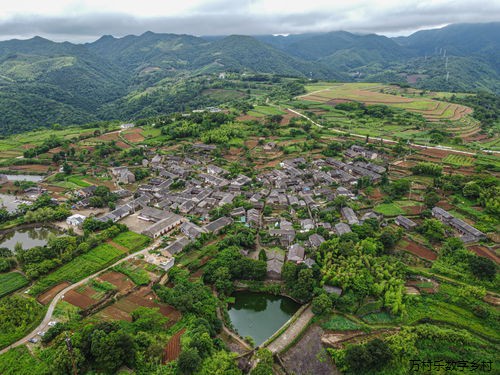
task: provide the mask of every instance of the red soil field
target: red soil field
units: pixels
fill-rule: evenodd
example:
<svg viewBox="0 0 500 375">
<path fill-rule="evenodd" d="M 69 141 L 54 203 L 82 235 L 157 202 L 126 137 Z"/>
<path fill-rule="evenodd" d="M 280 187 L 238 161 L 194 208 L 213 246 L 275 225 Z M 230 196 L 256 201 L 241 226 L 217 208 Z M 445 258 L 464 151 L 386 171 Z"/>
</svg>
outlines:
<svg viewBox="0 0 500 375">
<path fill-rule="evenodd" d="M 112 320 L 110 321 L 119 320 L 127 321 L 131 322 L 132 318 L 130 314 L 120 309 L 114 305 L 111 305 L 100 311 L 98 315 L 106 320 Z"/>
<path fill-rule="evenodd" d="M 177 359 L 180 354 L 181 350 L 181 337 L 184 333 L 185 332 L 185 328 L 183 328 L 183 329 L 176 333 L 172 337 L 167 344 L 165 348 L 163 363 L 165 364 L 166 363 Z"/>
<path fill-rule="evenodd" d="M 109 239 L 106 242 L 110 245 L 114 247 L 119 250 L 120 250 L 125 253 L 128 253 L 129 250 L 125 247 Z"/>
<path fill-rule="evenodd" d="M 245 146 L 246 146 L 250 149 L 251 149 L 255 148 L 258 144 L 258 141 L 254 139 L 250 139 L 246 141 L 245 142 Z"/>
<path fill-rule="evenodd" d="M 496 262 L 497 264 L 500 263 L 500 258 L 490 250 L 484 246 L 476 245 L 468 248 L 477 254 L 477 255 L 483 257 L 488 258 Z"/>
<path fill-rule="evenodd" d="M 88 294 L 90 294 L 90 290 L 89 292 L 87 287 L 84 293 L 80 293 L 74 290 L 70 290 L 69 292 L 65 294 L 64 299 L 67 302 L 82 309 L 85 309 L 91 306 L 97 302 L 97 301 L 91 298 Z"/>
<path fill-rule="evenodd" d="M 50 167 L 50 165 L 32 164 L 28 164 L 30 165 L 11 166 L 10 165 L 9 170 L 33 172 L 46 173 Z"/>
<path fill-rule="evenodd" d="M 451 210 L 455 207 L 449 203 L 445 201 L 441 201 L 436 204 L 436 205 L 441 208 L 445 210 Z"/>
<path fill-rule="evenodd" d="M 129 145 L 122 141 L 118 141 L 117 143 L 116 141 L 116 146 L 122 149 L 127 149 L 131 147 L 130 145 L 129 147 Z"/>
<path fill-rule="evenodd" d="M 430 260 L 432 261 L 437 259 L 437 254 L 423 246 L 413 241 L 409 240 L 406 240 L 410 243 L 405 247 L 405 250 L 410 252 L 424 259 Z"/>
<path fill-rule="evenodd" d="M 110 133 L 104 134 L 96 138 L 99 140 L 106 141 L 116 140 L 119 139 L 119 133 L 117 132 L 114 132 Z"/>
<path fill-rule="evenodd" d="M 71 285 L 69 282 L 63 282 L 53 287 L 39 296 L 37 299 L 41 304 L 45 305 L 49 303 L 59 292 L 68 286 Z"/>
<path fill-rule="evenodd" d="M 142 133 L 142 129 L 138 128 L 136 128 L 132 130 L 134 131 L 127 131 L 127 133 L 122 133 L 123 137 L 130 142 L 134 143 L 143 141 L 145 139 L 143 135 L 140 133 Z"/>
<path fill-rule="evenodd" d="M 411 215 L 417 215 L 421 213 L 424 208 L 423 206 L 410 206 L 406 207 L 403 207 L 403 211 L 404 210 L 406 214 Z M 412 196 L 413 198 L 413 193 Z"/>
<path fill-rule="evenodd" d="M 99 277 L 100 280 L 108 282 L 114 285 L 121 292 L 125 292 L 134 288 L 135 284 L 125 275 L 121 273 L 113 271 L 105 273 Z"/>
</svg>

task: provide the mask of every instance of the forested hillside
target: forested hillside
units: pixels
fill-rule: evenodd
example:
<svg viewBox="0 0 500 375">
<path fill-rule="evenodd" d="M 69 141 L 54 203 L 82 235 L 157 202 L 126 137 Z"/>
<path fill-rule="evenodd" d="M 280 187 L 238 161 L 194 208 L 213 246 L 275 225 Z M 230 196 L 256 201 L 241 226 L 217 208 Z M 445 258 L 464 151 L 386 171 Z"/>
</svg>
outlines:
<svg viewBox="0 0 500 375">
<path fill-rule="evenodd" d="M 435 30 L 420 31 L 408 37 L 391 38 L 377 35 L 358 35 L 342 31 L 329 33 L 282 36 L 257 36 L 198 37 L 187 35 L 145 33 L 139 36 L 114 37 L 104 36 L 90 44 L 57 43 L 38 37 L 27 40 L 13 40 L 0 42 L 0 106 L 2 135 L 60 123 L 62 125 L 108 119 L 132 120 L 140 117 L 183 110 L 217 103 L 200 93 L 213 86 L 213 81 L 200 77 L 212 74 L 235 72 L 268 73 L 285 76 L 344 81 L 372 81 L 404 83 L 427 89 L 469 92 L 483 90 L 498 93 L 500 85 L 500 64 L 498 59 L 500 23 L 455 25 Z"/>
</svg>

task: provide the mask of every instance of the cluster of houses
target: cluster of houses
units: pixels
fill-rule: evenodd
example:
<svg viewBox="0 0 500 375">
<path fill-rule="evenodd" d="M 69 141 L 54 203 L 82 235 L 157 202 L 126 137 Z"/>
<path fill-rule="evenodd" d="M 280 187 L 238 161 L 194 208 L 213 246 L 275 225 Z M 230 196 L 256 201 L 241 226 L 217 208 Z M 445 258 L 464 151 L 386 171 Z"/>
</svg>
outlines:
<svg viewBox="0 0 500 375">
<path fill-rule="evenodd" d="M 370 219 L 382 220 L 381 216 L 371 211 L 360 213 L 347 206 L 340 208 L 341 221 L 333 225 L 329 222 L 318 220 L 317 210 L 334 210 L 325 204 L 340 196 L 353 200 L 358 199 L 354 187 L 360 179 L 368 179 L 373 182 L 380 181 L 386 169 L 380 162 L 378 154 L 364 147 L 354 145 L 346 151 L 346 162 L 331 158 L 309 161 L 302 157 L 283 160 L 278 168 L 263 172 L 252 178 L 243 174 L 233 175 L 228 171 L 214 164 L 210 154 L 214 146 L 195 143 L 189 156 L 167 155 L 152 155 L 142 161 L 142 166 L 149 168 L 154 176 L 145 183 L 137 185 L 135 192 L 122 189 L 118 191 L 122 202 L 116 209 L 97 218 L 96 220 L 116 222 L 134 213 L 141 222 L 142 233 L 154 239 L 173 233 L 178 233 L 177 237 L 157 254 L 150 254 L 146 260 L 165 269 L 173 267 L 173 257 L 205 233 L 217 233 L 234 222 L 239 222 L 268 234 L 269 244 L 274 250 L 267 252 L 267 269 L 269 278 L 280 278 L 283 262 L 288 261 L 312 267 L 316 262 L 306 255 L 326 241 L 319 233 L 342 235 L 351 232 L 351 227 Z M 432 214 L 463 234 L 462 239 L 468 241 L 484 238 L 484 234 L 461 220 L 436 207 Z M 135 182 L 134 173 L 127 167 L 112 168 L 111 172 L 117 181 L 127 185 Z M 394 221 L 406 229 L 413 229 L 417 224 L 406 217 L 400 216 Z M 81 190 L 80 197 L 83 204 L 91 197 L 95 188 L 90 187 Z M 228 210 L 225 209 L 236 201 L 245 203 Z M 70 217 L 69 221 L 77 223 L 82 221 L 82 217 Z M 287 212 L 285 216 L 275 214 L 280 211 Z M 299 210 L 303 213 L 299 218 L 297 214 Z M 215 213 L 223 212 L 222 218 Z M 210 221 L 214 214 L 217 219 Z"/>
<path fill-rule="evenodd" d="M 460 219 L 455 217 L 447 211 L 437 206 L 432 209 L 432 215 L 439 220 L 445 224 L 448 225 L 458 232 L 461 236 L 461 240 L 465 243 L 476 242 L 486 238 L 485 234 L 464 221 Z"/>
<path fill-rule="evenodd" d="M 454 216 L 449 212 L 437 206 L 431 210 L 433 217 L 457 231 L 460 235 L 460 239 L 465 243 L 477 242 L 486 238 L 486 234 L 485 234 L 461 219 Z M 396 224 L 408 230 L 412 230 L 418 226 L 418 224 L 412 220 L 401 215 L 399 215 L 395 220 Z"/>
</svg>

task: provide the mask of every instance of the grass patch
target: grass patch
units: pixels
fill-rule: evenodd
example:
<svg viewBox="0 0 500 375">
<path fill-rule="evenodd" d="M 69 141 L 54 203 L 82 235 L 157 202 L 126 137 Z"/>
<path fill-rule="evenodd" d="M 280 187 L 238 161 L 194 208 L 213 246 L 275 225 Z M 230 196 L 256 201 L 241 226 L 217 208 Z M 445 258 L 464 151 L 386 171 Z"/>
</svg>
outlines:
<svg viewBox="0 0 500 375">
<path fill-rule="evenodd" d="M 86 187 L 91 186 L 91 184 L 87 182 L 82 180 L 80 176 L 69 176 L 66 180 L 78 186 L 82 187 Z"/>
<path fill-rule="evenodd" d="M 405 213 L 401 208 L 401 207 L 394 203 L 383 203 L 374 207 L 374 211 L 385 216 L 395 216 L 402 215 Z"/>
<path fill-rule="evenodd" d="M 128 232 L 123 232 L 114 238 L 113 237 L 113 242 L 125 247 L 131 252 L 137 251 L 145 247 L 150 242 L 150 238 L 141 234 L 136 233 L 131 231 L 126 231 Z"/>
<path fill-rule="evenodd" d="M 385 312 L 374 312 L 363 316 L 362 320 L 369 324 L 390 324 L 394 322 L 395 318 L 390 315 L 389 313 Z"/>
<path fill-rule="evenodd" d="M 11 273 L 0 274 L 0 298 L 8 294 L 25 286 L 29 283 L 27 278 L 23 275 L 17 272 L 9 272 Z"/>
<path fill-rule="evenodd" d="M 364 326 L 353 321 L 341 315 L 334 315 L 328 320 L 321 324 L 322 329 L 337 331 L 352 330 L 356 330 L 364 328 Z"/>
</svg>

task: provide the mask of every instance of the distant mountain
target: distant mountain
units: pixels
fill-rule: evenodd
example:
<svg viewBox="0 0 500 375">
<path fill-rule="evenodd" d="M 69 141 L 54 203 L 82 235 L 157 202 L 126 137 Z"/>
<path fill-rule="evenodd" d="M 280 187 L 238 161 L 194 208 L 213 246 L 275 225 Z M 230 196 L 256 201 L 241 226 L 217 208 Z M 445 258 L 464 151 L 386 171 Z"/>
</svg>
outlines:
<svg viewBox="0 0 500 375">
<path fill-rule="evenodd" d="M 203 105 L 207 100 L 198 95 L 204 88 L 203 78 L 189 84 L 189 78 L 211 73 L 228 72 L 271 73 L 279 75 L 321 79 L 394 82 L 409 83 L 415 86 L 438 90 L 470 91 L 482 89 L 500 93 L 500 23 L 482 24 L 456 24 L 439 29 L 419 31 L 407 37 L 390 38 L 373 34 L 361 35 L 343 31 L 282 36 L 265 35 L 252 37 L 248 36 L 197 37 L 188 35 L 145 33 L 139 36 L 130 35 L 122 38 L 104 36 L 90 44 L 57 43 L 38 37 L 27 40 L 13 40 L 0 42 L 0 108 L 2 132 L 10 132 L 58 123 L 65 124 L 117 118 L 126 120 L 142 116 L 182 109 L 187 105 Z"/>
</svg>

